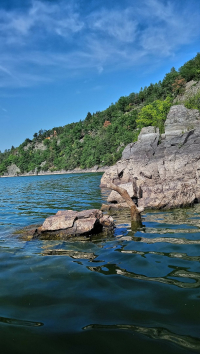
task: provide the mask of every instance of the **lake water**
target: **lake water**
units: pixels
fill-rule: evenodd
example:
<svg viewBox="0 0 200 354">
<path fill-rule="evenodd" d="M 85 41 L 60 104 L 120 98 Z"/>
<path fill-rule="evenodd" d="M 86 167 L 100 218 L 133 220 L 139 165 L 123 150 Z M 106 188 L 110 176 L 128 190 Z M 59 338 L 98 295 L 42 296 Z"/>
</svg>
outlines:
<svg viewBox="0 0 200 354">
<path fill-rule="evenodd" d="M 171 211 L 152 211 L 143 213 L 143 227 L 136 232 L 131 231 L 129 212 L 112 213 L 116 223 L 114 235 L 104 238 L 99 236 L 85 242 L 67 241 L 44 241 L 34 240 L 25 242 L 12 233 L 17 229 L 33 223 L 42 223 L 46 217 L 62 209 L 80 210 L 100 207 L 105 197 L 99 188 L 101 174 L 75 174 L 44 176 L 7 178 L 0 178 L 1 199 L 0 204 L 0 345 L 2 354 L 77 354 L 160 353 L 196 353 L 200 351 L 200 206 L 196 204 L 194 208 Z"/>
</svg>

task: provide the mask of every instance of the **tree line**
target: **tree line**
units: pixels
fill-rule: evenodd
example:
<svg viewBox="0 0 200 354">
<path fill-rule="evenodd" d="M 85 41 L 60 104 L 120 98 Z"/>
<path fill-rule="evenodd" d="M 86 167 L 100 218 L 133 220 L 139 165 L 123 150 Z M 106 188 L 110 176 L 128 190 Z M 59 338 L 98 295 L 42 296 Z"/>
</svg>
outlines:
<svg viewBox="0 0 200 354">
<path fill-rule="evenodd" d="M 89 112 L 84 120 L 74 123 L 68 124 L 62 127 L 55 127 L 49 130 L 40 130 L 33 135 L 33 139 L 26 139 L 18 148 L 13 147 L 9 150 L 0 153 L 0 175 L 7 171 L 7 167 L 13 163 L 17 165 L 20 169 L 21 173 L 37 170 L 70 170 L 77 167 L 84 168 L 88 168 L 98 165 L 100 166 L 111 165 L 121 158 L 122 151 L 128 143 L 136 141 L 139 133 L 142 127 L 152 125 L 158 126 L 162 133 L 167 115 L 175 97 L 179 94 L 183 93 L 187 82 L 192 80 L 196 81 L 200 80 L 200 53 L 177 70 L 173 67 L 170 72 L 166 74 L 163 80 L 140 89 L 138 93 L 132 93 L 128 96 L 123 96 L 114 104 L 112 103 L 106 110 L 93 113 Z M 185 103 L 186 107 L 200 109 L 200 94 L 197 94 Z"/>
</svg>

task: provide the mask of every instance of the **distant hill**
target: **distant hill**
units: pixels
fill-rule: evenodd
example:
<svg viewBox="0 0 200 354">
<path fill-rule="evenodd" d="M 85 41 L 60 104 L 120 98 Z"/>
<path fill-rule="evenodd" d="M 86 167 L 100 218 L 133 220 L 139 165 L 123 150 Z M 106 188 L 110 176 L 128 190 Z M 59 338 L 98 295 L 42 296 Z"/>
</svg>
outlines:
<svg viewBox="0 0 200 354">
<path fill-rule="evenodd" d="M 48 171 L 71 170 L 78 167 L 83 169 L 92 167 L 96 165 L 101 166 L 111 165 L 120 159 L 124 146 L 131 142 L 136 141 L 139 133 L 142 127 L 152 125 L 159 127 L 162 132 L 165 120 L 171 106 L 175 103 L 179 102 L 184 103 L 186 107 L 200 109 L 200 52 L 196 57 L 185 63 L 178 71 L 174 68 L 166 74 L 163 80 L 143 88 L 137 93 L 132 93 L 128 96 L 122 96 L 115 104 L 111 104 L 106 110 L 91 114 L 89 111 L 84 121 L 68 124 L 62 127 L 54 127 L 50 130 L 41 130 L 33 135 L 33 140 L 27 139 L 17 148 L 13 147 L 9 150 L 0 153 L 0 175 L 7 173 L 20 174 L 32 171 Z"/>
</svg>

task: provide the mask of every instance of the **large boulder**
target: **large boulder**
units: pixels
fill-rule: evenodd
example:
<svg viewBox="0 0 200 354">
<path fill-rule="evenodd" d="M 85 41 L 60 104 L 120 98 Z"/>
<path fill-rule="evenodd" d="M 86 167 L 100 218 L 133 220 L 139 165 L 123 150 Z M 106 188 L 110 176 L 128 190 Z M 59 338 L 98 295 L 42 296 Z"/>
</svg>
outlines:
<svg viewBox="0 0 200 354">
<path fill-rule="evenodd" d="M 196 202 L 200 201 L 200 116 L 198 110 L 190 110 L 181 105 L 176 105 L 171 108 L 166 121 L 165 128 L 165 135 L 159 136 L 158 130 L 153 127 L 148 127 L 142 130 L 137 142 L 128 145 L 124 150 L 121 160 L 104 173 L 101 180 L 101 187 L 106 187 L 110 180 L 119 185 L 128 184 L 131 198 L 135 198 L 139 207 L 150 208 L 169 208 L 190 205 Z M 121 204 L 120 197 L 116 197 L 112 191 L 107 200 L 116 206 Z M 133 185 L 133 193 L 130 186 Z"/>
<path fill-rule="evenodd" d="M 88 236 L 96 234 L 113 230 L 114 226 L 114 222 L 112 217 L 108 215 L 103 215 L 102 211 L 97 209 L 92 209 L 79 212 L 71 210 L 65 210 L 59 211 L 54 215 L 49 217 L 44 221 L 43 225 L 35 227 L 34 225 L 27 227 L 19 232 L 23 237 L 25 239 L 41 238 L 42 239 L 67 239 L 73 236 Z"/>
<path fill-rule="evenodd" d="M 102 210 L 94 209 L 78 212 L 72 210 L 68 210 L 58 211 L 56 215 L 48 217 L 44 222 L 42 226 L 39 231 L 43 233 L 46 232 L 52 231 L 65 230 L 67 234 L 74 235 L 86 234 L 91 233 L 98 233 L 102 230 L 105 225 L 108 227 L 113 227 L 113 219 L 107 215 L 103 215 Z"/>
</svg>

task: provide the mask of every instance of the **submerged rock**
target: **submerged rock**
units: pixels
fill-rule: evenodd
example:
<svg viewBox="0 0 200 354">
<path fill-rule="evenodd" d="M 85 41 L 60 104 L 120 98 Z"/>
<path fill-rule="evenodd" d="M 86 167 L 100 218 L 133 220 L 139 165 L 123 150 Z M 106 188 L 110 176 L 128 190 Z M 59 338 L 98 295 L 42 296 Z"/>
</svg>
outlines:
<svg viewBox="0 0 200 354">
<path fill-rule="evenodd" d="M 44 239 L 67 239 L 71 237 L 80 236 L 88 236 L 105 232 L 113 230 L 114 226 L 114 222 L 112 217 L 108 215 L 103 215 L 102 211 L 97 209 L 88 210 L 79 212 L 71 210 L 63 210 L 59 211 L 54 215 L 47 218 L 41 226 L 37 226 L 32 225 L 21 230 L 16 233 L 23 235 L 22 236 L 23 238 L 28 240 L 37 238 Z"/>
<path fill-rule="evenodd" d="M 44 250 L 41 254 L 44 256 L 68 256 L 74 259 L 83 259 L 94 260 L 97 256 L 93 253 L 83 252 L 70 250 L 60 249 L 46 249 L 48 250 Z"/>
<path fill-rule="evenodd" d="M 136 143 L 129 144 L 124 150 L 122 154 L 122 159 L 115 165 L 105 172 L 101 180 L 101 187 L 106 187 L 112 180 L 115 184 L 120 185 L 126 189 L 131 197 L 139 207 L 150 208 L 174 208 L 174 207 L 191 205 L 196 202 L 200 201 L 200 115 L 198 111 L 185 108 L 182 104 L 171 107 L 165 125 L 165 133 L 160 136 L 158 130 L 154 127 L 149 127 L 143 128 Z M 111 192 L 108 198 L 108 202 L 112 203 L 112 208 L 121 206 L 122 202 L 121 197 Z M 106 210 L 105 205 L 102 209 Z"/>
</svg>

